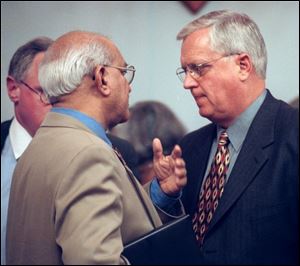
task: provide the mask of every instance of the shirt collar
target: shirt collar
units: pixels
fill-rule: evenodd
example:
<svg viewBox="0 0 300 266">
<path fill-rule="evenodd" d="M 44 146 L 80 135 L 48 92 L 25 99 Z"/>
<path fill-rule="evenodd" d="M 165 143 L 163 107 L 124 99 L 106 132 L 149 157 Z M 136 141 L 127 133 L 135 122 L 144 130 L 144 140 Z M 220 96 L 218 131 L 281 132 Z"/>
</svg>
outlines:
<svg viewBox="0 0 300 266">
<path fill-rule="evenodd" d="M 21 156 L 29 144 L 31 142 L 32 138 L 25 128 L 20 124 L 16 118 L 15 117 L 12 121 L 9 131 L 9 136 L 13 152 L 16 160 Z"/>
<path fill-rule="evenodd" d="M 235 151 L 239 151 L 248 131 L 251 124 L 255 116 L 262 104 L 266 96 L 267 92 L 265 89 L 262 94 L 240 115 L 230 127 L 228 127 L 226 131 L 228 135 L 230 142 L 232 145 Z M 218 126 L 217 130 L 218 138 L 219 138 L 221 133 L 224 129 Z"/>
<path fill-rule="evenodd" d="M 54 112 L 63 114 L 68 115 L 78 120 L 82 123 L 101 139 L 105 141 L 108 145 L 112 147 L 112 143 L 111 142 L 108 138 L 105 131 L 104 127 L 98 122 L 94 119 L 79 111 L 74 109 L 69 108 L 57 107 L 53 107 L 50 112 Z"/>
</svg>

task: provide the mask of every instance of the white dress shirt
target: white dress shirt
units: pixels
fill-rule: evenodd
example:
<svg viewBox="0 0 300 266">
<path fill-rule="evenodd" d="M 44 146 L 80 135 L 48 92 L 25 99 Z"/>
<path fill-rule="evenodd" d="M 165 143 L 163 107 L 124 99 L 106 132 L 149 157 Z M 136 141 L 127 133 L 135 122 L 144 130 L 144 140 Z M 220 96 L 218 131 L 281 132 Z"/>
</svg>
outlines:
<svg viewBox="0 0 300 266">
<path fill-rule="evenodd" d="M 1 265 L 6 265 L 6 237 L 7 215 L 9 198 L 11 186 L 11 182 L 14 170 L 18 159 L 23 153 L 29 144 L 32 138 L 29 134 L 21 125 L 16 118 L 14 118 L 9 129 L 9 134 L 5 141 L 5 143 L 1 155 Z"/>
</svg>

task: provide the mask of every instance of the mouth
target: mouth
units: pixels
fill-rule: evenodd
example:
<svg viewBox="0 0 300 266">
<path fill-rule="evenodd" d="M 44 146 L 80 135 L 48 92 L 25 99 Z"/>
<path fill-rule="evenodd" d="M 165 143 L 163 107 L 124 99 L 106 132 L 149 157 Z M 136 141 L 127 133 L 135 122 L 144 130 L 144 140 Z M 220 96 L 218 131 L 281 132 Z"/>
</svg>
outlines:
<svg viewBox="0 0 300 266">
<path fill-rule="evenodd" d="M 202 90 L 199 90 L 196 88 L 192 89 L 190 91 L 193 97 L 196 98 L 206 97 L 206 96 L 203 92 Z"/>
<path fill-rule="evenodd" d="M 203 95 L 199 95 L 201 96 L 193 96 L 195 100 L 196 104 L 197 102 L 198 107 L 199 107 L 203 106 L 206 102 L 207 101 L 207 97 Z"/>
<path fill-rule="evenodd" d="M 202 94 L 196 94 L 192 93 L 192 95 L 194 98 L 196 100 L 204 98 L 206 98 L 206 95 Z"/>
</svg>

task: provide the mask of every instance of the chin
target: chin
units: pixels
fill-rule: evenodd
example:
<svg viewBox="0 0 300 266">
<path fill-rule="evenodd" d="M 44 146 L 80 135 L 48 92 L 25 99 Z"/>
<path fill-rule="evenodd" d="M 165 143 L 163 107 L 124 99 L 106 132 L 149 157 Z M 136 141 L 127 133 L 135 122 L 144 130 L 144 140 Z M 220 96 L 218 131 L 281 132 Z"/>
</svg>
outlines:
<svg viewBox="0 0 300 266">
<path fill-rule="evenodd" d="M 202 117 L 206 117 L 206 119 L 209 115 L 209 112 L 206 112 L 208 111 L 203 108 L 199 108 L 198 113 L 199 111 L 199 113 Z"/>
<path fill-rule="evenodd" d="M 124 116 L 122 117 L 120 122 L 118 123 L 122 123 L 127 122 L 130 116 L 130 113 L 128 108 L 124 113 Z"/>
<path fill-rule="evenodd" d="M 112 128 L 118 125 L 119 124 L 121 124 L 127 122 L 129 118 L 129 114 L 123 116 L 121 116 L 117 119 L 111 123 L 110 128 Z"/>
<path fill-rule="evenodd" d="M 120 124 L 124 123 L 128 121 L 128 118 L 124 119 L 126 118 L 122 119 L 117 123 Z"/>
<path fill-rule="evenodd" d="M 203 110 L 199 109 L 199 112 L 200 116 L 205 118 L 211 121 L 211 122 L 215 122 L 216 120 L 214 116 L 214 113 L 212 112 L 208 112 L 206 109 L 206 111 L 202 109 Z"/>
</svg>

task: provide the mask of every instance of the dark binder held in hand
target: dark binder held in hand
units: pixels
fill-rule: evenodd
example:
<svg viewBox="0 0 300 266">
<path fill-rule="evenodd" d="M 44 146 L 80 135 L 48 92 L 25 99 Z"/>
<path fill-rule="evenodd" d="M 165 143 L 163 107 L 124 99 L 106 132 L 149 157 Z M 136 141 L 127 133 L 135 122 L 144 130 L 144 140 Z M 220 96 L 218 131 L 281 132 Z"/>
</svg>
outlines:
<svg viewBox="0 0 300 266">
<path fill-rule="evenodd" d="M 187 215 L 160 227 L 156 229 L 136 240 L 128 244 L 124 248 L 123 255 L 128 259 L 131 264 L 136 265 L 176 265 L 199 264 L 201 263 L 200 256 L 200 247 L 197 245 L 194 233 L 192 227 L 192 222 L 190 216 Z"/>
</svg>

